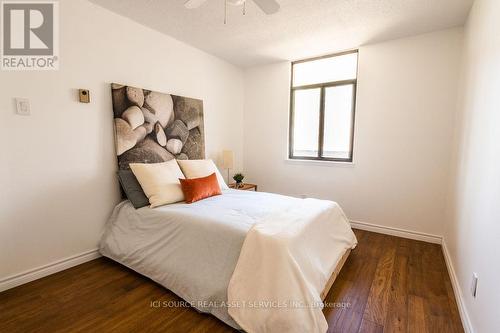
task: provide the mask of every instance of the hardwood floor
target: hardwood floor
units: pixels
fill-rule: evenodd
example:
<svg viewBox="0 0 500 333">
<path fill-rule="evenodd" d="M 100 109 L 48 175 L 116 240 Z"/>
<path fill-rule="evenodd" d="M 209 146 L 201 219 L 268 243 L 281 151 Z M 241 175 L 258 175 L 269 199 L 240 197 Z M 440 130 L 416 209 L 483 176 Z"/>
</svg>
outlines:
<svg viewBox="0 0 500 333">
<path fill-rule="evenodd" d="M 151 300 L 175 301 L 180 299 L 164 288 L 134 272 L 106 258 L 100 258 L 67 270 L 4 292 L 0 294 L 0 332 L 70 332 L 74 331 L 111 332 L 229 332 L 233 330 L 210 315 L 201 314 L 190 308 L 156 308 L 151 306 Z M 349 333 L 353 332 L 463 332 L 450 281 L 440 246 L 432 244 L 363 231 L 355 230 L 360 245 L 352 252 L 326 299 L 327 305 L 323 311 L 329 323 L 329 332 Z"/>
</svg>

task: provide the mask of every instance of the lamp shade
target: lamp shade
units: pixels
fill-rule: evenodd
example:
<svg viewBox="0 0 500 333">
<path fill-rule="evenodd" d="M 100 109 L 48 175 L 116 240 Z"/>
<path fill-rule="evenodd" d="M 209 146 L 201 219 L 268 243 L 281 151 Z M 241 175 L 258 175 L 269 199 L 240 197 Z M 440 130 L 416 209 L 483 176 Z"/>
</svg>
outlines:
<svg viewBox="0 0 500 333">
<path fill-rule="evenodd" d="M 223 150 L 222 155 L 222 168 L 225 169 L 233 169 L 234 163 L 234 152 L 230 150 Z"/>
</svg>

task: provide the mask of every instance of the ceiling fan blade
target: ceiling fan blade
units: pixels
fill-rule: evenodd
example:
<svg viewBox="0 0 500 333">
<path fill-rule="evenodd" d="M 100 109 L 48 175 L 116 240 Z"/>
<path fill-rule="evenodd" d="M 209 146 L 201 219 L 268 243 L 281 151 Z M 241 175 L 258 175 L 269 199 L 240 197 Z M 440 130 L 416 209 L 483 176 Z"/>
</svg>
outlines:
<svg viewBox="0 0 500 333">
<path fill-rule="evenodd" d="M 188 9 L 192 9 L 200 7 L 206 0 L 188 0 L 184 3 L 184 7 Z"/>
<path fill-rule="evenodd" d="M 279 3 L 277 1 L 273 0 L 253 0 L 256 5 L 266 14 L 268 15 L 273 14 L 279 11 L 280 7 Z"/>
</svg>

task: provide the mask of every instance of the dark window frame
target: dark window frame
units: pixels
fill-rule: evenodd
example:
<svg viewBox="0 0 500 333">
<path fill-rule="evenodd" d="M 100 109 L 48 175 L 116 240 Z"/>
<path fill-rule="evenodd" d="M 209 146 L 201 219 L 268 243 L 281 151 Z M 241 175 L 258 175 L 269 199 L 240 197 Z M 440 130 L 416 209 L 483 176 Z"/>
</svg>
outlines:
<svg viewBox="0 0 500 333">
<path fill-rule="evenodd" d="M 357 86 L 357 75 L 359 63 L 359 53 L 357 49 L 349 51 L 328 55 L 306 59 L 291 62 L 290 98 L 289 131 L 289 159 L 298 160 L 328 161 L 339 162 L 353 162 L 355 121 Z M 352 116 L 351 127 L 350 147 L 349 158 L 341 158 L 323 157 L 324 134 L 325 102 L 325 89 L 330 87 L 341 86 L 344 85 L 353 85 L 352 107 L 351 116 Z M 320 89 L 319 131 L 318 134 L 318 156 L 294 156 L 293 151 L 294 119 L 295 91 L 300 90 L 317 89 Z M 358 55 L 356 72 L 356 79 L 326 82 L 315 84 L 305 85 L 294 87 L 293 84 L 293 72 L 295 64 L 335 57 L 355 53 Z"/>
</svg>

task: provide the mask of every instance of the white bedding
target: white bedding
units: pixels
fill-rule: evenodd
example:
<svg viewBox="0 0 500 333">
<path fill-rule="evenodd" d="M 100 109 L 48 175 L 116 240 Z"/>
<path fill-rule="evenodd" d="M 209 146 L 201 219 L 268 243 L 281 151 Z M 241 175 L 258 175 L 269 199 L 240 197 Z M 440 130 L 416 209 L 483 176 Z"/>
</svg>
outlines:
<svg viewBox="0 0 500 333">
<path fill-rule="evenodd" d="M 198 310 L 212 314 L 235 328 L 241 327 L 250 332 L 283 332 L 293 327 L 285 323 L 300 318 L 298 327 L 309 332 L 326 330 L 326 322 L 319 307 L 284 311 L 274 308 L 254 311 L 246 307 L 229 307 L 229 312 L 233 317 L 228 314 L 228 301 L 250 301 L 260 298 L 269 300 L 285 298 L 295 301 L 320 301 L 319 296 L 336 264 L 346 249 L 354 247 L 356 240 L 342 211 L 335 203 L 312 199 L 300 199 L 267 193 L 232 190 L 225 190 L 222 195 L 213 197 L 191 204 L 178 203 L 151 209 L 147 207 L 135 210 L 127 200 L 117 205 L 108 223 L 100 245 L 101 253 L 129 267 L 161 284 L 192 304 Z"/>
<path fill-rule="evenodd" d="M 295 203 L 287 209 L 266 217 L 263 221 L 254 225 L 248 232 L 228 288 L 228 300 L 230 304 L 242 304 L 246 306 L 237 306 L 229 308 L 229 314 L 243 329 L 250 332 L 327 332 L 328 326 L 322 311 L 323 305 L 320 295 L 344 253 L 357 245 L 357 241 L 344 214 L 335 202 L 312 199 L 305 199 Z"/>
</svg>

